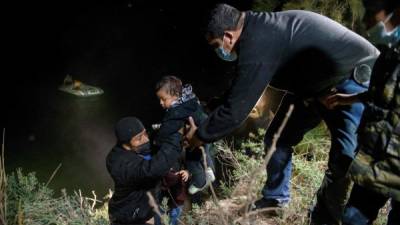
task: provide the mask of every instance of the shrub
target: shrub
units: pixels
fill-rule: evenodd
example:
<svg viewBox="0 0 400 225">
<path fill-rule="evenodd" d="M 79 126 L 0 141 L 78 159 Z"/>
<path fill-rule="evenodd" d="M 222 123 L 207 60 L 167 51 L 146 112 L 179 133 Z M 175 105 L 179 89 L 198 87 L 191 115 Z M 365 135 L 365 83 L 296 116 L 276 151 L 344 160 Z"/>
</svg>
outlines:
<svg viewBox="0 0 400 225">
<path fill-rule="evenodd" d="M 72 195 L 68 195 L 64 189 L 61 197 L 54 197 L 53 191 L 43 184 L 38 181 L 34 173 L 23 174 L 22 170 L 19 169 L 8 177 L 6 190 L 7 196 L 7 210 L 6 212 L 8 225 L 25 225 L 23 224 L 32 225 L 85 225 L 89 224 L 100 225 L 108 225 L 107 205 L 104 205 L 100 208 L 96 208 L 97 199 L 95 193 L 93 198 L 83 197 L 80 191 L 76 192 Z"/>
</svg>

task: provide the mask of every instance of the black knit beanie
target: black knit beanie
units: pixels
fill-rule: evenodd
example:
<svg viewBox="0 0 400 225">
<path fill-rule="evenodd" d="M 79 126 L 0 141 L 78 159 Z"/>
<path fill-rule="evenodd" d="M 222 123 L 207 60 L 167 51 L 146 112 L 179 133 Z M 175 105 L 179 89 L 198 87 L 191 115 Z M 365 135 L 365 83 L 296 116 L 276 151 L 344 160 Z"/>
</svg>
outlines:
<svg viewBox="0 0 400 225">
<path fill-rule="evenodd" d="M 135 117 L 125 117 L 118 121 L 115 126 L 115 132 L 117 139 L 118 143 L 121 144 L 129 143 L 132 137 L 134 137 L 145 129 L 141 121 Z"/>
</svg>

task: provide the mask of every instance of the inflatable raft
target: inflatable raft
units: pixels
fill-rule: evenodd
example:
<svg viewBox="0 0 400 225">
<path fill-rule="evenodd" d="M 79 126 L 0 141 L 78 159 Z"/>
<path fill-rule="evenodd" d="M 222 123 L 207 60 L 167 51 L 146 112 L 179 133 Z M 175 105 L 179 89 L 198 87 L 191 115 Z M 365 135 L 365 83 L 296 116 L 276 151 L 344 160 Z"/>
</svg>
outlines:
<svg viewBox="0 0 400 225">
<path fill-rule="evenodd" d="M 71 76 L 67 75 L 62 85 L 58 88 L 59 90 L 76 96 L 83 97 L 97 96 L 102 94 L 105 92 L 100 88 L 98 87 L 85 84 L 80 81 L 76 80 L 73 80 Z"/>
</svg>

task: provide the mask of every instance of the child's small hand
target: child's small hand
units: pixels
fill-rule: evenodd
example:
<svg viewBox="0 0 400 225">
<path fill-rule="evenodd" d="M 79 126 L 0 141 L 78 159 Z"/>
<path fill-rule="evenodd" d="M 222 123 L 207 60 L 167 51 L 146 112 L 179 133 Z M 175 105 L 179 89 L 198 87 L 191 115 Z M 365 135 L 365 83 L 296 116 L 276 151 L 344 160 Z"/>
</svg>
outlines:
<svg viewBox="0 0 400 225">
<path fill-rule="evenodd" d="M 181 176 L 183 181 L 186 182 L 188 181 L 189 177 L 189 172 L 186 170 L 181 170 L 177 172 L 176 175 L 180 175 Z"/>
</svg>

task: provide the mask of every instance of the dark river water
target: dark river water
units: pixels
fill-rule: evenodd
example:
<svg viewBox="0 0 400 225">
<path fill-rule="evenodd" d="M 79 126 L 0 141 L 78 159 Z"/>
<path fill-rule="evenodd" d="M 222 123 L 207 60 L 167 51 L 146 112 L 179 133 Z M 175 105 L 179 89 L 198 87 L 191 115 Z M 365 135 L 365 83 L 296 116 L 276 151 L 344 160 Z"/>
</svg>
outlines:
<svg viewBox="0 0 400 225">
<path fill-rule="evenodd" d="M 228 85 L 230 65 L 221 63 L 208 47 L 200 28 L 201 16 L 206 8 L 213 2 L 199 2 L 197 8 L 189 7 L 176 2 L 172 4 L 141 1 L 94 1 L 86 3 L 70 1 L 65 1 L 50 5 L 32 3 L 32 5 L 16 6 L 17 16 L 10 28 L 14 34 L 10 58 L 14 59 L 12 73 L 8 74 L 3 82 L 3 126 L 6 130 L 5 148 L 7 172 L 11 172 L 20 167 L 26 172 L 35 171 L 40 181 L 45 183 L 58 165 L 63 164 L 50 184 L 57 194 L 61 188 L 66 188 L 68 192 L 79 189 L 88 194 L 94 189 L 102 197 L 113 185 L 105 167 L 105 157 L 115 142 L 113 126 L 118 119 L 124 116 L 138 116 L 147 126 L 160 120 L 163 112 L 159 106 L 153 90 L 157 80 L 164 75 L 176 75 L 182 78 L 184 82 L 192 83 L 199 97 L 205 99 L 221 93 Z M 56 90 L 67 73 L 87 84 L 100 86 L 106 92 L 101 96 L 89 98 L 80 98 Z"/>
</svg>

